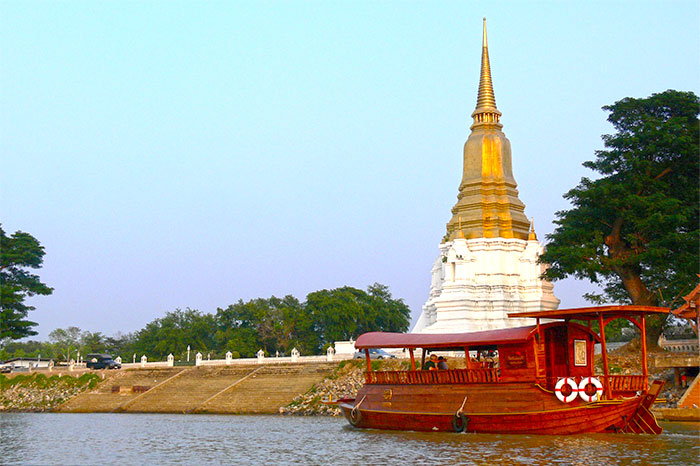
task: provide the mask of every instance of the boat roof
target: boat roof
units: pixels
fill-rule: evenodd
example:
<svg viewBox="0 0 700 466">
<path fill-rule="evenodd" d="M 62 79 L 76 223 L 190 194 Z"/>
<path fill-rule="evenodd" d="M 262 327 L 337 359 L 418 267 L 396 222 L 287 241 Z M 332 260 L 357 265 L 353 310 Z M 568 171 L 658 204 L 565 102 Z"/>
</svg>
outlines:
<svg viewBox="0 0 700 466">
<path fill-rule="evenodd" d="M 535 318 L 558 319 L 593 320 L 601 316 L 605 318 L 640 316 L 651 314 L 669 314 L 669 308 L 649 306 L 631 305 L 613 305 L 611 306 L 601 306 L 554 310 L 535 311 L 514 313 L 509 313 L 508 316 L 512 318 Z"/>
<path fill-rule="evenodd" d="M 537 330 L 536 326 L 521 327 L 464 333 L 427 334 L 415 333 L 410 334 L 383 332 L 371 332 L 360 335 L 355 343 L 356 349 L 377 348 L 429 348 L 433 349 L 440 348 L 463 348 L 467 346 L 510 344 L 525 342 Z"/>
</svg>

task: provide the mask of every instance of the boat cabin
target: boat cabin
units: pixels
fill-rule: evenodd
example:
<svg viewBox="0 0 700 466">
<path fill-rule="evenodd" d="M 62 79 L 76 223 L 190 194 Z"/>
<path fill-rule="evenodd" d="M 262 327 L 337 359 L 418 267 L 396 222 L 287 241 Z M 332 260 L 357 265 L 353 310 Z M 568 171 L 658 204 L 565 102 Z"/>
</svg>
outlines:
<svg viewBox="0 0 700 466">
<path fill-rule="evenodd" d="M 531 317 L 536 319 L 536 325 L 523 327 L 468 333 L 442 334 L 406 334 L 374 332 L 361 335 L 355 343 L 357 349 L 365 352 L 367 361 L 366 384 L 451 384 L 531 382 L 548 391 L 554 390 L 555 385 L 561 378 L 582 378 L 595 376 L 601 379 L 607 399 L 633 395 L 648 388 L 644 316 L 651 314 L 667 314 L 669 309 L 643 306 L 606 306 L 600 307 L 510 314 L 511 317 Z M 626 318 L 640 329 L 642 344 L 641 375 L 614 375 L 609 373 L 604 328 L 612 319 Z M 369 348 L 405 348 L 410 356 L 410 368 L 406 371 L 372 371 Z M 465 369 L 424 370 L 426 355 L 436 351 L 464 352 Z M 595 343 L 600 343 L 602 348 L 603 374 L 595 374 L 594 361 Z M 415 352 L 421 348 L 421 362 L 417 362 Z M 541 324 L 541 319 L 562 319 Z M 494 353 L 495 359 L 481 356 Z M 599 323 L 595 332 L 591 322 Z M 470 352 L 478 355 L 470 358 Z"/>
</svg>

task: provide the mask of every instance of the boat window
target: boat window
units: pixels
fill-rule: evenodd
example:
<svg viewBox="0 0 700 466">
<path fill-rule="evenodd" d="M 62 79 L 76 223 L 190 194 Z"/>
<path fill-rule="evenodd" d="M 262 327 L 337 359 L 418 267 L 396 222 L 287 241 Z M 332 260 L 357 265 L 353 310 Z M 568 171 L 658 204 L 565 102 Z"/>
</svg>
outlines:
<svg viewBox="0 0 700 466">
<path fill-rule="evenodd" d="M 588 363 L 587 358 L 587 344 L 586 340 L 578 339 L 573 341 L 574 345 L 574 366 L 587 366 Z"/>
</svg>

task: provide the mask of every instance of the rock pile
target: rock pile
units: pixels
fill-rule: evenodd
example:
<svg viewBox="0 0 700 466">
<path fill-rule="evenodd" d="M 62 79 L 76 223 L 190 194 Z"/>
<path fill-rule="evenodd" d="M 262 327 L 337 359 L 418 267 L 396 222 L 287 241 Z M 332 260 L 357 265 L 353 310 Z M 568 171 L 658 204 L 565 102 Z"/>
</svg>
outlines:
<svg viewBox="0 0 700 466">
<path fill-rule="evenodd" d="M 13 411 L 36 412 L 49 411 L 78 393 L 94 387 L 101 379 L 97 374 L 86 374 L 77 378 L 69 376 L 61 377 L 57 376 L 47 377 L 41 373 L 27 376 L 22 375 L 10 379 L 3 376 L 0 380 L 0 411 Z"/>
<path fill-rule="evenodd" d="M 318 415 L 329 416 L 338 416 L 342 414 L 341 409 L 334 405 L 325 404 L 329 399 L 336 400 L 343 398 L 355 398 L 358 391 L 364 383 L 364 372 L 366 368 L 364 360 L 355 360 L 351 361 L 342 361 L 332 375 L 313 387 L 306 393 L 298 396 L 288 405 L 279 409 L 280 414 L 308 416 Z M 396 360 L 389 360 L 385 361 L 373 361 L 373 370 L 405 370 L 404 363 Z"/>
</svg>

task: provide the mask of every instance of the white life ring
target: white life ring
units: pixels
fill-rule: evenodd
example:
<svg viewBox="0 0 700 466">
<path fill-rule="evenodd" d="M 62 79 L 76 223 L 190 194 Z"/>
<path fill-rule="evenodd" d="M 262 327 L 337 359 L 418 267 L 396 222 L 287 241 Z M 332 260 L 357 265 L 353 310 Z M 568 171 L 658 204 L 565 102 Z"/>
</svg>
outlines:
<svg viewBox="0 0 700 466">
<path fill-rule="evenodd" d="M 575 399 L 577 395 L 578 391 L 578 386 L 574 379 L 566 377 L 558 380 L 557 384 L 555 386 L 555 393 L 557 398 L 561 401 L 565 403 L 569 403 Z M 571 388 L 571 393 L 567 396 L 562 395 L 562 388 L 565 383 Z"/>
<path fill-rule="evenodd" d="M 603 391 L 603 387 L 601 382 L 597 378 L 593 377 L 584 377 L 581 381 L 578 387 L 578 392 L 580 397 L 585 401 L 589 402 L 593 402 L 597 401 L 601 398 Z M 585 389 L 589 384 L 593 385 L 596 389 L 592 395 L 588 395 L 585 390 Z"/>
</svg>

